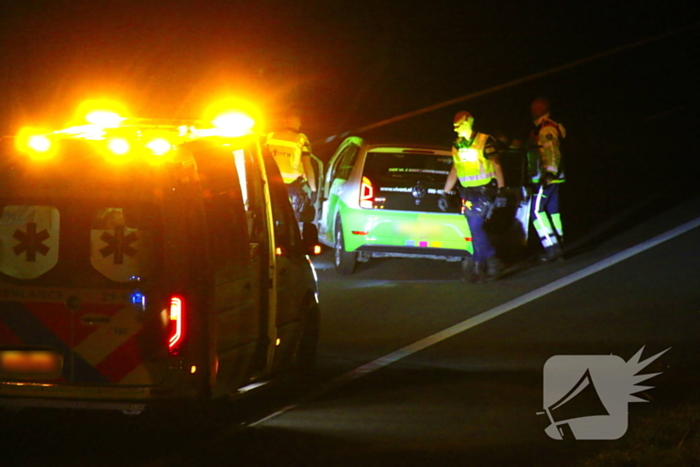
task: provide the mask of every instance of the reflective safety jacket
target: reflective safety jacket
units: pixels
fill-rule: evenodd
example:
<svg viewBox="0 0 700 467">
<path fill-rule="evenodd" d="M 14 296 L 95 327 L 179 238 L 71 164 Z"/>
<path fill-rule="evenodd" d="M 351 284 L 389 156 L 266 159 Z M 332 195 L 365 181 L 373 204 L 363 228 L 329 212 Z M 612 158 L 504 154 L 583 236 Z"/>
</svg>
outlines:
<svg viewBox="0 0 700 467">
<path fill-rule="evenodd" d="M 288 184 L 293 182 L 300 177 L 305 177 L 305 172 L 302 160 L 302 156 L 309 156 L 311 153 L 310 143 L 306 135 L 292 130 L 282 130 L 284 131 L 274 132 L 267 135 L 266 144 L 275 160 L 281 173 L 284 183 Z"/>
<path fill-rule="evenodd" d="M 474 132 L 471 139 L 467 139 L 463 137 L 458 138 L 453 144 L 453 159 L 458 179 L 461 185 L 465 187 L 474 187 L 488 184 L 496 175 L 495 165 L 491 159 L 492 156 L 496 155 L 496 150 L 491 136 L 484 134 Z"/>
<path fill-rule="evenodd" d="M 528 152 L 528 169 L 533 183 L 539 183 L 540 177 L 546 174 L 551 174 L 553 177 L 552 183 L 561 183 L 565 181 L 564 171 L 562 157 L 560 147 L 561 141 L 566 135 L 566 131 L 563 125 L 555 122 L 549 117 L 548 113 L 534 121 L 535 127 L 530 136 L 530 142 Z"/>
</svg>

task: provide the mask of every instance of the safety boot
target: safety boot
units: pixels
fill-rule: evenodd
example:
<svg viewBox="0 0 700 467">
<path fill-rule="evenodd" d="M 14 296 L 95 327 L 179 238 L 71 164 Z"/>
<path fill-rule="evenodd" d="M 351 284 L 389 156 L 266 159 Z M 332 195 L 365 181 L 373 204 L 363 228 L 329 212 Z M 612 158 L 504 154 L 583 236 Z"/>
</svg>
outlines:
<svg viewBox="0 0 700 467">
<path fill-rule="evenodd" d="M 540 255 L 540 262 L 552 262 L 558 260 L 563 260 L 562 256 L 563 252 L 561 247 L 558 243 L 551 246 L 545 248 L 544 253 Z"/>
<path fill-rule="evenodd" d="M 470 256 L 469 258 L 465 258 L 462 262 L 462 272 L 461 281 L 464 282 L 475 283 L 481 281 L 483 275 L 484 267 L 483 262 L 473 260 Z"/>
</svg>

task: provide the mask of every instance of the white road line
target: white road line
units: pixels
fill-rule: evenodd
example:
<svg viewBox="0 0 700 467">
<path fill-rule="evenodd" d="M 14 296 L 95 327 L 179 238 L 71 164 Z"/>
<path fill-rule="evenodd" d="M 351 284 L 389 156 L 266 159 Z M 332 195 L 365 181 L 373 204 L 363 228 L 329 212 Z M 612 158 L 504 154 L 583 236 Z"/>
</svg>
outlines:
<svg viewBox="0 0 700 467">
<path fill-rule="evenodd" d="M 330 381 L 320 386 L 302 401 L 284 408 L 248 425 L 255 426 L 278 416 L 296 407 L 302 403 L 317 397 L 418 352 L 526 304 L 558 290 L 616 264 L 674 238 L 700 226 L 700 218 L 697 218 L 669 231 L 571 274 L 466 320 L 361 366 Z"/>
</svg>

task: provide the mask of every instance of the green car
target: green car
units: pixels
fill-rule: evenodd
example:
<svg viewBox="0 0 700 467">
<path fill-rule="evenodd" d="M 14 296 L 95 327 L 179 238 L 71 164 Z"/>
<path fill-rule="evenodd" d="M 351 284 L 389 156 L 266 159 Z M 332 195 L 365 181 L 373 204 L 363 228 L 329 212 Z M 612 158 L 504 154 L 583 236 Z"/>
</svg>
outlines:
<svg viewBox="0 0 700 467">
<path fill-rule="evenodd" d="M 350 137 L 344 140 L 331 159 L 321 187 L 321 200 L 317 219 L 320 241 L 335 250 L 335 269 L 342 274 L 352 274 L 357 263 L 378 257 L 392 257 L 427 258 L 460 261 L 473 253 L 470 231 L 465 218 L 461 213 L 461 202 L 456 190 L 451 195 L 451 209 L 443 213 L 438 207 L 438 198 L 443 189 L 452 161 L 450 149 L 412 145 L 370 144 L 358 137 Z"/>
</svg>

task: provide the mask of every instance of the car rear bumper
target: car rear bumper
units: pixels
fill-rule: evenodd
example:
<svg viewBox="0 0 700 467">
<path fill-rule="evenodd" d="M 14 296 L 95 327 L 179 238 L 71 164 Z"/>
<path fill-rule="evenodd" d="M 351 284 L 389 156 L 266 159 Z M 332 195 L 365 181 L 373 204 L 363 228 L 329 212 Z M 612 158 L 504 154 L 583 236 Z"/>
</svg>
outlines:
<svg viewBox="0 0 700 467">
<path fill-rule="evenodd" d="M 359 252 L 367 252 L 373 257 L 414 257 L 418 258 L 423 257 L 456 261 L 472 255 L 469 251 L 460 249 L 408 247 L 377 245 L 364 245 L 355 250 Z"/>
<path fill-rule="evenodd" d="M 469 256 L 473 251 L 470 231 L 465 218 L 459 214 L 430 213 L 397 211 L 384 211 L 361 209 L 343 209 L 341 215 L 345 247 L 346 251 L 364 251 L 389 252 L 423 256 Z"/>
</svg>

